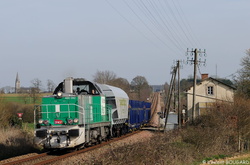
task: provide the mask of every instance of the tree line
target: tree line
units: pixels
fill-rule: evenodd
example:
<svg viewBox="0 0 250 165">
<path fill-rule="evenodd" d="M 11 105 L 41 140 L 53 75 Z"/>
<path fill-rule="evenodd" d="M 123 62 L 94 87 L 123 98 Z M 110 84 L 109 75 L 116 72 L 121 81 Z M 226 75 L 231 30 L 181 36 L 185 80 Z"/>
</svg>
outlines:
<svg viewBox="0 0 250 165">
<path fill-rule="evenodd" d="M 152 91 L 152 89 L 148 83 L 147 79 L 143 76 L 135 76 L 130 83 L 127 79 L 119 77 L 112 71 L 105 70 L 107 71 L 97 71 L 93 76 L 93 81 L 98 83 L 112 85 L 120 88 L 124 90 L 128 94 L 131 99 L 146 100 L 149 96 Z M 233 86 L 237 88 L 236 94 L 250 99 L 250 48 L 246 52 L 246 56 L 241 59 L 241 64 L 242 68 L 231 75 L 233 76 L 232 80 L 224 78 L 216 78 L 220 81 L 228 85 Z M 18 93 L 28 93 L 33 94 L 40 93 L 43 86 L 42 81 L 36 78 L 31 81 L 31 87 L 25 88 L 21 88 Z M 187 78 L 182 79 L 180 83 L 181 87 L 181 92 L 186 90 L 193 85 L 193 79 L 191 75 Z M 46 83 L 46 90 L 42 90 L 50 93 L 55 89 L 56 85 L 52 80 L 48 79 Z M 7 86 L 0 89 L 0 93 L 14 93 L 14 87 Z M 164 89 L 168 89 L 168 84 L 167 81 L 164 85 Z M 198 77 L 197 82 L 201 81 Z"/>
<path fill-rule="evenodd" d="M 149 98 L 152 91 L 152 89 L 149 84 L 147 80 L 144 76 L 137 76 L 134 78 L 132 80 L 129 84 L 129 81 L 127 79 L 119 77 L 113 72 L 111 71 L 97 71 L 93 77 L 93 81 L 98 83 L 110 85 L 123 89 L 128 95 L 130 99 L 143 101 L 147 101 L 148 97 Z"/>
<path fill-rule="evenodd" d="M 138 100 L 142 101 L 146 101 L 149 97 L 152 90 L 147 80 L 144 76 L 136 76 L 130 83 L 127 79 L 119 77 L 112 71 L 105 70 L 107 71 L 97 71 L 93 76 L 93 81 L 97 83 L 110 85 L 113 86 L 123 89 L 128 95 L 130 99 Z M 24 102 L 26 102 L 29 97 L 33 98 L 33 102 L 35 103 L 40 96 L 39 93 L 52 93 L 57 85 L 51 80 L 49 78 L 46 83 L 46 89 L 42 91 L 43 86 L 42 81 L 38 78 L 34 78 L 36 79 L 31 80 L 31 86 L 27 88 L 23 87 L 22 87 L 16 92 L 23 96 Z M 15 88 L 13 87 L 8 86 L 0 89 L 0 93 L 15 93 Z"/>
</svg>

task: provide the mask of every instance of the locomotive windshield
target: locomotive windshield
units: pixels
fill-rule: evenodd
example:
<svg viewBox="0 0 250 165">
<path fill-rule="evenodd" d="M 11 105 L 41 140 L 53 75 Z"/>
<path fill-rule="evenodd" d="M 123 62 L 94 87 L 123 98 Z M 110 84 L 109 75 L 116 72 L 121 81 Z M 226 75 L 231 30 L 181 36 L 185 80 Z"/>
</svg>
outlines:
<svg viewBox="0 0 250 165">
<path fill-rule="evenodd" d="M 66 93 L 83 94 L 95 95 L 99 95 L 100 93 L 98 89 L 99 88 L 96 88 L 92 82 L 83 80 L 84 79 L 73 79 L 73 82 L 71 79 L 71 83 L 67 84 L 65 81 L 60 83 L 56 88 L 53 94 L 57 94 L 60 91 Z"/>
<path fill-rule="evenodd" d="M 77 79 L 76 78 L 73 82 L 73 93 L 80 94 L 84 94 L 99 95 L 99 92 L 98 91 L 93 84 L 94 83 L 92 83 L 88 81 L 81 81 Z"/>
</svg>

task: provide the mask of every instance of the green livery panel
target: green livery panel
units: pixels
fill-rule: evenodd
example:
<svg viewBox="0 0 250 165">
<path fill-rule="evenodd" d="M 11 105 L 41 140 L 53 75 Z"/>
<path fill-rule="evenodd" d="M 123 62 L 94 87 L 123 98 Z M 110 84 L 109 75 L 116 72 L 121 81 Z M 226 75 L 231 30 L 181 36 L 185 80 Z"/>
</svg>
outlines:
<svg viewBox="0 0 250 165">
<path fill-rule="evenodd" d="M 42 125 L 49 125 L 53 126 L 64 125 L 80 125 L 97 123 L 104 122 L 110 122 L 110 120 L 111 106 L 110 106 L 106 104 L 106 100 L 104 96 L 78 95 L 80 96 L 73 96 L 57 98 L 55 97 L 44 97 L 42 100 L 42 104 L 40 109 L 39 118 L 43 120 Z"/>
<path fill-rule="evenodd" d="M 46 97 L 42 99 L 42 103 L 41 112 L 42 119 L 47 120 L 49 120 L 48 121 L 50 125 L 67 124 L 67 121 L 70 119 L 78 118 L 79 117 L 78 108 L 78 101 L 77 97 L 64 97 L 59 99 L 54 97 Z"/>
<path fill-rule="evenodd" d="M 105 100 L 106 100 L 104 96 L 93 96 L 87 95 L 89 96 L 83 95 L 79 97 L 80 112 L 82 108 L 84 110 L 85 122 L 90 124 L 94 123 L 105 122 L 110 122 L 110 118 L 111 106 L 107 105 Z"/>
</svg>

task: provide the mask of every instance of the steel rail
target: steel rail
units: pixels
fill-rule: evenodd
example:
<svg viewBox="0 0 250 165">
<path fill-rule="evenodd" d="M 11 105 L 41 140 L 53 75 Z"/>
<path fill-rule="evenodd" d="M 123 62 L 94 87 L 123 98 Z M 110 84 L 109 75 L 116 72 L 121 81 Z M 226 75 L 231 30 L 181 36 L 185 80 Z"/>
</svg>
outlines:
<svg viewBox="0 0 250 165">
<path fill-rule="evenodd" d="M 102 142 L 101 144 L 96 145 L 86 148 L 85 148 L 81 150 L 70 153 L 57 157 L 43 161 L 35 164 L 36 165 L 43 165 L 52 163 L 57 161 L 60 160 L 73 156 L 83 153 L 91 151 L 95 149 L 100 148 L 104 146 L 114 142 L 117 141 L 124 139 L 135 134 L 139 133 L 139 129 L 138 131 L 135 131 L 131 133 L 127 134 L 117 138 L 115 138 L 106 142 Z"/>
<path fill-rule="evenodd" d="M 44 157 L 48 155 L 48 152 L 44 153 L 33 156 L 18 160 L 6 163 L 2 164 L 5 165 L 11 165 L 22 164 L 22 163 L 37 159 Z"/>
<path fill-rule="evenodd" d="M 141 131 L 139 130 L 132 132 L 121 136 L 110 140 L 105 142 L 99 143 L 101 144 L 96 145 L 86 148 L 76 151 L 69 153 L 64 154 L 60 156 L 56 156 L 50 159 L 39 161 L 41 162 L 34 163 L 32 164 L 37 165 L 41 165 L 50 164 L 59 160 L 60 160 L 73 156 L 83 153 L 88 152 L 95 149 L 100 148 L 111 143 L 121 140 L 138 133 Z M 11 165 L 24 164 L 30 161 L 34 161 L 42 158 L 47 156 L 51 156 L 52 155 L 48 155 L 52 152 L 48 152 L 44 153 L 18 160 L 2 164 L 5 165 Z M 28 163 L 31 164 L 33 163 Z"/>
</svg>

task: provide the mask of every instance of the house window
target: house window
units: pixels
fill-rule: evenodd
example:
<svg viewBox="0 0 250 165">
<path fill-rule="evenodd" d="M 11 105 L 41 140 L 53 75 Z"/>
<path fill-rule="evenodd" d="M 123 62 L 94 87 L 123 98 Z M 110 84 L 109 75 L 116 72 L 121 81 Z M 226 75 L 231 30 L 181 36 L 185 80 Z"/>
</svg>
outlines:
<svg viewBox="0 0 250 165">
<path fill-rule="evenodd" d="M 213 95 L 214 94 L 214 90 L 213 86 L 208 86 L 207 89 L 207 94 L 209 95 Z"/>
</svg>

